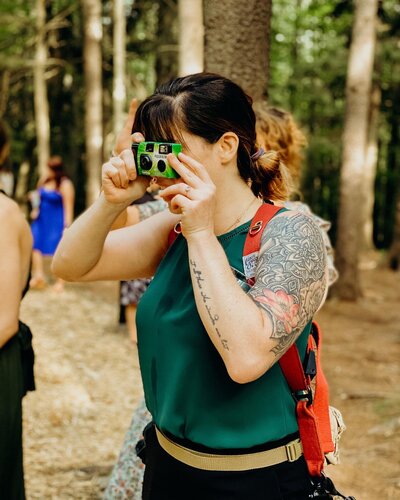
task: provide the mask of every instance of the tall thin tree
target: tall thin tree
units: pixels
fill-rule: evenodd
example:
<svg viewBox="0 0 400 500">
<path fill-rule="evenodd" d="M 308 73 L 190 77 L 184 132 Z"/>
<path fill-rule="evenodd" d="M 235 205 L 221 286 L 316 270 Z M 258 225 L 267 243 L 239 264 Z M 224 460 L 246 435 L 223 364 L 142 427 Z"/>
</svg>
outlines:
<svg viewBox="0 0 400 500">
<path fill-rule="evenodd" d="M 39 175 L 43 176 L 46 174 L 47 164 L 50 152 L 50 135 L 49 108 L 45 75 L 47 59 L 46 28 L 46 0 L 36 0 L 36 41 L 35 62 L 33 75 L 34 85 L 34 99 L 35 119 L 37 143 L 38 165 Z"/>
<path fill-rule="evenodd" d="M 358 269 L 359 258 L 362 242 L 362 217 L 360 206 L 363 201 L 364 174 L 363 170 L 364 166 L 368 131 L 368 118 L 375 46 L 378 0 L 355 0 L 355 9 L 346 85 L 346 108 L 343 138 L 343 153 L 340 186 L 340 205 L 338 226 L 337 254 L 336 259 L 340 275 L 336 287 L 336 292 L 341 299 L 356 300 L 361 294 Z"/>
<path fill-rule="evenodd" d="M 179 75 L 183 76 L 194 73 L 201 72 L 204 66 L 204 34 L 203 11 L 203 0 L 179 0 Z"/>
<path fill-rule="evenodd" d="M 178 0 L 165 0 L 158 3 L 156 38 L 156 60 L 155 58 L 156 87 L 177 76 L 178 70 L 178 26 L 179 22 L 178 7 Z"/>
<path fill-rule="evenodd" d="M 126 96 L 125 68 L 126 50 L 126 20 L 124 6 L 124 0 L 114 0 L 113 7 L 113 120 L 114 136 L 117 136 L 123 124 Z"/>
<path fill-rule="evenodd" d="M 364 191 L 363 189 L 364 201 L 360 208 L 363 214 L 363 242 L 365 250 L 371 250 L 374 248 L 373 235 L 373 215 L 375 195 L 375 181 L 377 169 L 378 157 L 378 136 L 379 114 L 381 102 L 381 89 L 378 82 L 374 82 L 371 93 L 369 115 L 369 122 L 367 140 L 367 145 L 364 169 Z"/>
<path fill-rule="evenodd" d="M 219 73 L 236 81 L 256 100 L 265 98 L 267 93 L 269 52 L 269 41 L 271 10 L 271 0 L 248 0 L 241 2 L 234 0 L 204 0 L 205 47 L 204 57 L 206 70 Z"/>
<path fill-rule="evenodd" d="M 389 260 L 389 267 L 393 270 L 399 271 L 400 267 L 400 189 L 397 194 L 397 200 L 395 212 L 394 230 L 393 235 L 393 240 L 388 254 Z"/>
<path fill-rule="evenodd" d="M 101 13 L 102 7 L 100 0 L 81 0 L 83 9 L 84 19 L 84 44 L 83 53 L 86 97 L 85 102 L 85 131 L 86 153 L 86 172 L 87 176 L 86 189 L 86 201 L 89 206 L 98 196 L 100 188 L 100 170 L 103 158 L 102 147 L 103 143 L 102 124 L 102 53 L 101 49 L 102 35 Z"/>
</svg>

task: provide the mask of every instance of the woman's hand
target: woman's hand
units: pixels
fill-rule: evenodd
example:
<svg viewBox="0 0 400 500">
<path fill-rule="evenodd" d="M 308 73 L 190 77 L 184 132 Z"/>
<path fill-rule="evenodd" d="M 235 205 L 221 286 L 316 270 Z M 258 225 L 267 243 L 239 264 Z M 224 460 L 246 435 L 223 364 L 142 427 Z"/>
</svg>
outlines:
<svg viewBox="0 0 400 500">
<path fill-rule="evenodd" d="M 144 195 L 151 179 L 137 175 L 135 160 L 131 149 L 125 149 L 117 156 L 111 158 L 107 163 L 103 164 L 102 171 L 102 188 L 105 198 L 109 203 L 129 206 L 133 200 L 138 199 Z M 143 141 L 141 134 L 134 134 L 134 136 L 140 136 Z"/>
<path fill-rule="evenodd" d="M 37 219 L 39 215 L 39 208 L 33 208 L 30 213 L 30 218 L 32 221 Z"/>
<path fill-rule="evenodd" d="M 160 193 L 160 197 L 169 204 L 172 213 L 181 215 L 181 224 L 182 234 L 188 239 L 193 236 L 200 233 L 206 233 L 214 235 L 214 216 L 216 188 L 204 166 L 187 155 L 180 153 L 177 157 L 173 154 L 168 155 L 168 161 L 181 177 L 181 182 L 170 186 L 164 189 Z"/>
<path fill-rule="evenodd" d="M 143 196 L 149 184 L 149 179 L 138 177 L 135 162 L 131 148 L 133 142 L 139 143 L 145 140 L 143 135 L 139 133 L 132 134 L 132 129 L 139 101 L 135 98 L 131 100 L 127 118 L 123 128 L 116 139 L 116 141 L 113 151 L 114 156 L 106 163 L 102 166 L 102 189 L 106 200 L 111 203 L 129 206 L 131 202 Z"/>
<path fill-rule="evenodd" d="M 138 102 L 136 98 L 131 100 L 127 118 L 123 128 L 117 137 L 113 150 L 114 155 L 119 155 L 122 151 L 131 147 L 132 137 L 131 137 L 134 120 L 138 105 Z"/>
</svg>

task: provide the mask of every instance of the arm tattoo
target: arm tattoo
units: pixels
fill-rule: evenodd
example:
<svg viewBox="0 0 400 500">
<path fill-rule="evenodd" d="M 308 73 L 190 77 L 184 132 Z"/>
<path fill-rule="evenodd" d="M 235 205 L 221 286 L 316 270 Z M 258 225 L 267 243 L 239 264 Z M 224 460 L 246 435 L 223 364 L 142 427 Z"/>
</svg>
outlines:
<svg viewBox="0 0 400 500">
<path fill-rule="evenodd" d="M 159 212 L 163 211 L 167 206 L 167 205 L 162 199 L 158 200 L 151 201 L 141 204 L 136 205 L 138 209 L 139 213 L 139 221 L 142 221 Z"/>
<path fill-rule="evenodd" d="M 272 325 L 271 339 L 276 340 L 276 345 L 271 351 L 279 358 L 298 337 L 319 307 L 326 291 L 326 282 L 325 278 L 326 258 L 323 239 L 319 228 L 311 218 L 299 213 L 287 216 L 277 216 L 270 221 L 263 234 L 256 274 L 256 283 L 249 293 L 259 306 L 269 315 Z"/>
<path fill-rule="evenodd" d="M 204 304 L 210 320 L 213 327 L 222 345 L 225 350 L 229 350 L 228 341 L 222 338 L 222 336 L 217 326 L 217 323 L 219 319 L 219 315 L 212 312 L 210 303 L 211 299 L 204 290 L 203 287 L 205 280 L 202 276 L 202 271 L 198 268 L 196 263 L 194 260 L 190 260 L 190 264 L 192 272 L 197 284 L 198 289 L 201 290 L 200 295 Z"/>
</svg>

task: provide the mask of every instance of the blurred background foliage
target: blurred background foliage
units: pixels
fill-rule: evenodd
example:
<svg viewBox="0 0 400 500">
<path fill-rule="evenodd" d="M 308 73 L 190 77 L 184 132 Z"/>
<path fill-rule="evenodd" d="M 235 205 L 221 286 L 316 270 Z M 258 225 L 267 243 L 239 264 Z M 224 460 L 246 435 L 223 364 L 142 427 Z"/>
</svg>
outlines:
<svg viewBox="0 0 400 500">
<path fill-rule="evenodd" d="M 353 3 L 346 0 L 273 0 L 271 30 L 269 102 L 292 112 L 308 137 L 308 146 L 304 163 L 302 186 L 303 197 L 316 213 L 332 222 L 331 238 L 335 241 L 337 224 L 341 146 L 345 100 L 345 84 L 353 11 Z M 51 128 L 51 153 L 63 155 L 67 169 L 77 188 L 77 214 L 84 209 L 85 174 L 84 121 L 85 91 L 82 60 L 83 34 L 81 6 L 78 0 L 47 0 L 47 26 L 50 63 L 46 72 Z M 7 123 L 12 139 L 12 152 L 9 165 L 17 176 L 21 164 L 26 161 L 29 166 L 28 188 L 33 188 L 37 180 L 32 68 L 34 63 L 35 37 L 34 0 L 3 0 L 0 4 L 0 117 Z M 395 202 L 400 183 L 400 6 L 397 0 L 385 0 L 380 3 L 378 37 L 374 80 L 381 90 L 378 136 L 379 150 L 378 167 L 375 187 L 374 240 L 377 248 L 389 248 L 393 235 Z M 178 0 L 125 0 L 127 24 L 127 96 L 143 99 L 159 83 L 177 75 L 178 64 Z M 103 95 L 104 145 L 112 144 L 112 87 L 113 69 L 112 46 L 112 2 L 103 1 Z M 105 158 L 110 153 L 105 145 Z"/>
</svg>

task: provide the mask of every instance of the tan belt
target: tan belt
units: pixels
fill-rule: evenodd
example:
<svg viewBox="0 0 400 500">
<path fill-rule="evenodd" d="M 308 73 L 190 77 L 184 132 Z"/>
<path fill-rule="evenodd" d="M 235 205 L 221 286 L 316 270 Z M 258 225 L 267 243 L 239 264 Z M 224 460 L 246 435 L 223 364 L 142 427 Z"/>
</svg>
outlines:
<svg viewBox="0 0 400 500">
<path fill-rule="evenodd" d="M 275 465 L 287 461 L 292 462 L 297 460 L 303 453 L 302 447 L 300 439 L 293 440 L 286 445 L 269 450 L 254 453 L 237 455 L 227 455 L 209 454 L 188 449 L 172 441 L 156 428 L 156 433 L 160 446 L 171 456 L 177 460 L 195 468 L 212 471 L 240 471 L 263 468 Z"/>
</svg>

